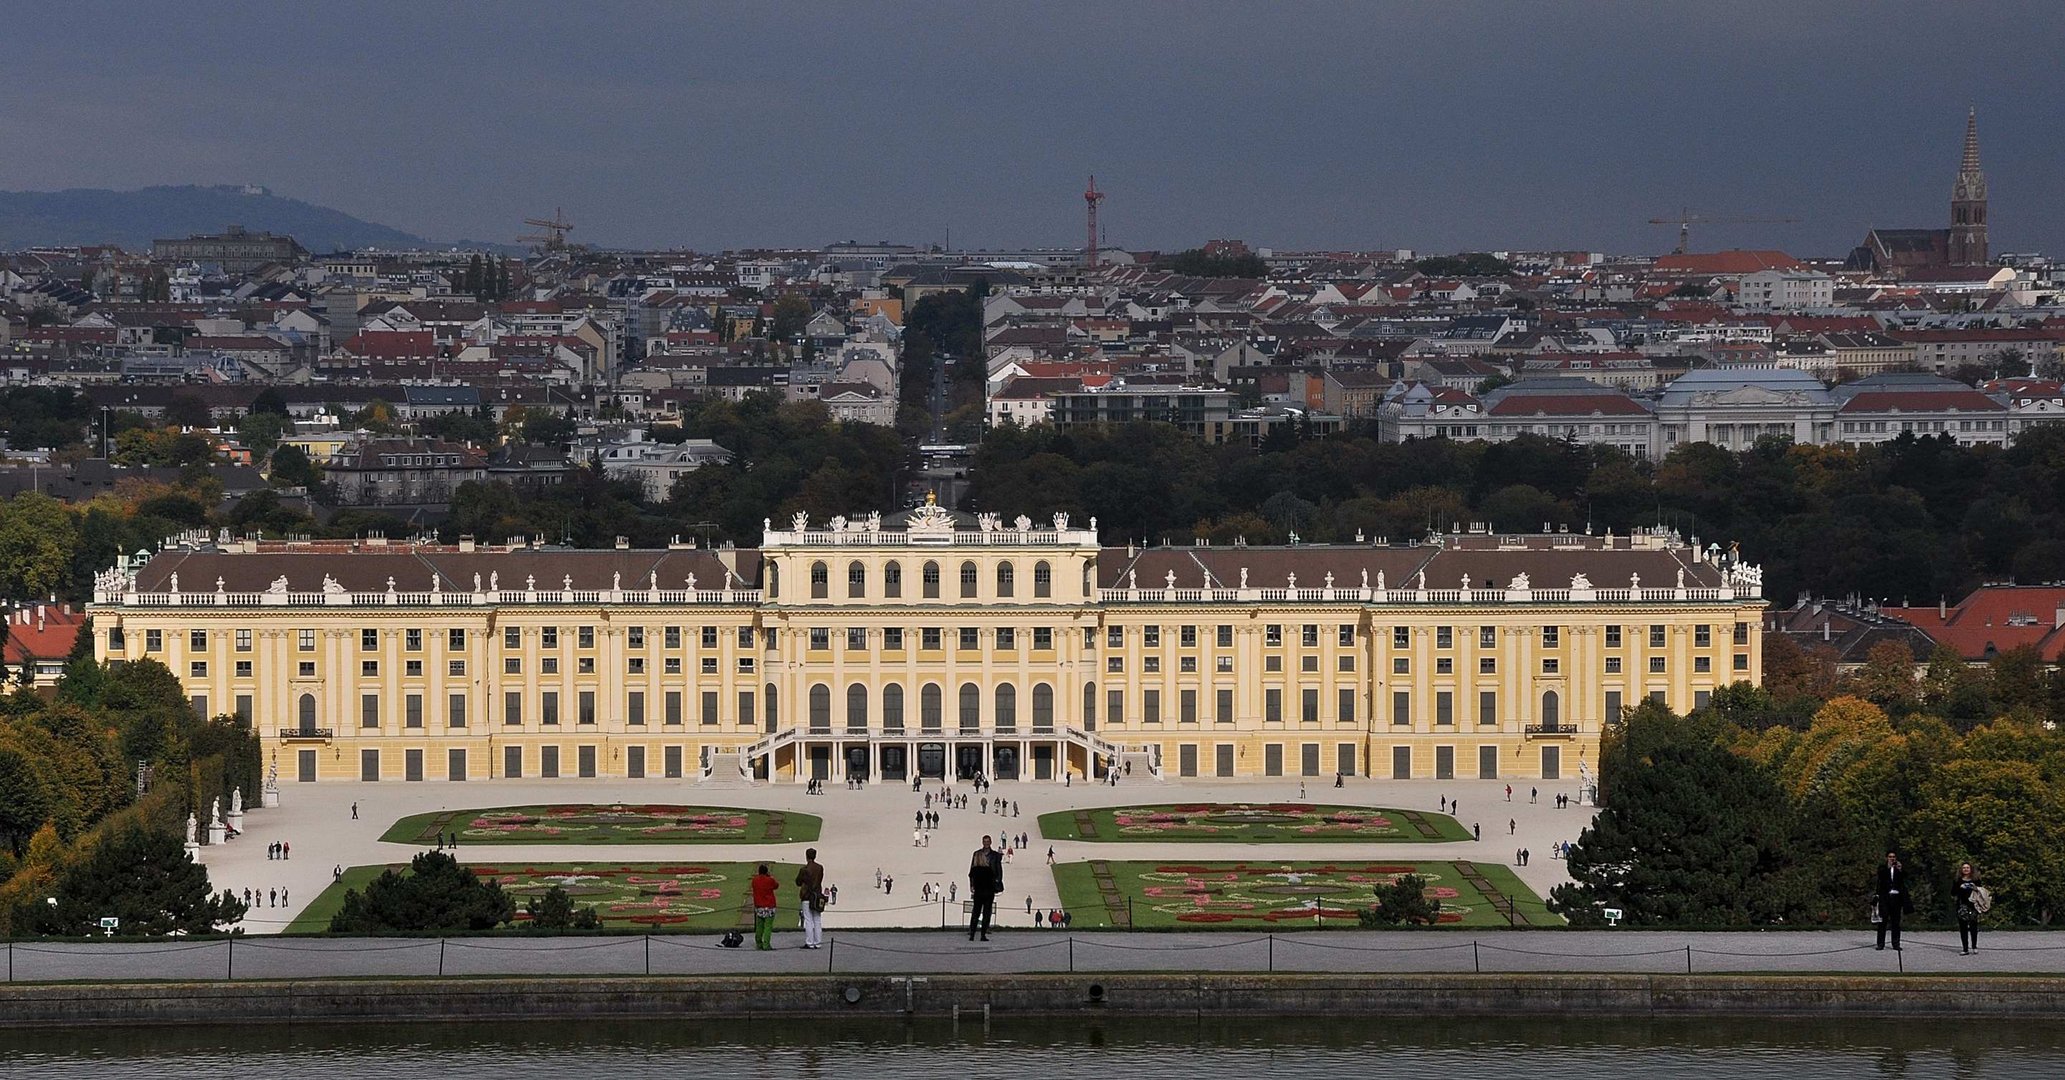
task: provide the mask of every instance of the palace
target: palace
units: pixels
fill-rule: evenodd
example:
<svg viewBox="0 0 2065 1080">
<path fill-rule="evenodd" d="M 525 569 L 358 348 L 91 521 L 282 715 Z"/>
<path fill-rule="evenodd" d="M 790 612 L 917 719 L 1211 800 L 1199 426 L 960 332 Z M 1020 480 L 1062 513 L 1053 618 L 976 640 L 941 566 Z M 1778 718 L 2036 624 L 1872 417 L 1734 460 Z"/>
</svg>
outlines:
<svg viewBox="0 0 2065 1080">
<path fill-rule="evenodd" d="M 966 777 L 1062 782 L 1120 770 L 1149 778 L 1360 775 L 1396 778 L 1571 778 L 1598 755 L 1603 723 L 1645 695 L 1686 711 L 1732 681 L 1760 681 L 1761 571 L 1737 557 L 1663 531 L 1625 535 L 1438 533 L 1411 544 L 1110 547 L 1062 513 L 1043 523 L 961 515 L 930 505 L 894 515 L 766 528 L 762 548 L 576 549 L 186 538 L 99 574 L 91 612 L 96 654 L 106 661 L 158 659 L 182 679 L 199 713 L 234 713 L 256 726 L 287 782 L 607 777 L 657 780 Z"/>
</svg>

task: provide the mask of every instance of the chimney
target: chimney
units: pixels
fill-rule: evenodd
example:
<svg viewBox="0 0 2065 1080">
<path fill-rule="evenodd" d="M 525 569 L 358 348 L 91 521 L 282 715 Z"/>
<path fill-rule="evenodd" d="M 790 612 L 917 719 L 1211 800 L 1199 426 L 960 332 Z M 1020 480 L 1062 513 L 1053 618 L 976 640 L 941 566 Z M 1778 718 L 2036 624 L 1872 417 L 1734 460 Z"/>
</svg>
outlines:
<svg viewBox="0 0 2065 1080">
<path fill-rule="evenodd" d="M 2054 613 L 2054 629 L 2059 628 L 2065 628 L 2065 601 L 2061 601 L 2057 606 Z"/>
<path fill-rule="evenodd" d="M 462 534 L 458 540 L 458 551 L 462 553 L 473 553 L 476 549 L 476 541 L 474 536 L 470 534 Z"/>
<path fill-rule="evenodd" d="M 37 629 L 40 634 L 46 630 L 46 610 L 44 606 L 39 605 L 37 611 Z"/>
<path fill-rule="evenodd" d="M 1832 619 L 1828 619 L 1823 622 L 1822 628 L 1823 634 L 1824 643 L 1832 641 Z"/>
</svg>

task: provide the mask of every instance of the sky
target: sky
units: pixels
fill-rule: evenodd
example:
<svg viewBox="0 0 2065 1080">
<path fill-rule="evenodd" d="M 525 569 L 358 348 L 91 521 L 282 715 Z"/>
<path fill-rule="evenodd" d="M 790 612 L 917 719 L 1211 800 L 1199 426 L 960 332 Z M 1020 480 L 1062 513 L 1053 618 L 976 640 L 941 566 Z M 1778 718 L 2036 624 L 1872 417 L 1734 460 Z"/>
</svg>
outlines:
<svg viewBox="0 0 2065 1080">
<path fill-rule="evenodd" d="M 1224 237 L 1275 249 L 1588 249 L 1619 253 L 1668 252 L 1677 230 L 1646 221 L 1678 214 L 1797 218 L 1797 223 L 1694 227 L 1693 248 L 1778 247 L 1802 256 L 1846 254 L 1870 227 L 1943 227 L 1968 106 L 1978 110 L 1995 251 L 2065 253 L 2065 8 L 2049 0 L 1978 5 L 1898 2 L 1262 3 L 525 3 L 31 3 L 0 0 L 0 191 L 246 182 L 435 239 L 515 240 L 525 218 L 564 209 L 578 242 L 645 247 L 817 246 L 844 239 L 985 248 L 1081 246 L 1086 176 L 1096 174 L 1108 245 L 1169 251 Z"/>
</svg>

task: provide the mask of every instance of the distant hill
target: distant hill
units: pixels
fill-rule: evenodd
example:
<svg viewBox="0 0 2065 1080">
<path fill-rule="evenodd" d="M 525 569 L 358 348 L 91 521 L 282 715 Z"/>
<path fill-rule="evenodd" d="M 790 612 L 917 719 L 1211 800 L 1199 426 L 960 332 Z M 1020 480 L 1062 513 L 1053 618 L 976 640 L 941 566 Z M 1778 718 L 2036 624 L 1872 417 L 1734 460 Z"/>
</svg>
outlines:
<svg viewBox="0 0 2065 1080">
<path fill-rule="evenodd" d="M 442 246 L 418 236 L 303 201 L 275 196 L 265 189 L 225 186 L 157 186 L 128 191 L 73 189 L 50 192 L 0 192 L 0 251 L 43 245 L 113 244 L 134 252 L 147 252 L 155 239 L 219 232 L 233 223 L 251 230 L 290 235 L 314 254 L 361 247 L 418 248 Z"/>
</svg>

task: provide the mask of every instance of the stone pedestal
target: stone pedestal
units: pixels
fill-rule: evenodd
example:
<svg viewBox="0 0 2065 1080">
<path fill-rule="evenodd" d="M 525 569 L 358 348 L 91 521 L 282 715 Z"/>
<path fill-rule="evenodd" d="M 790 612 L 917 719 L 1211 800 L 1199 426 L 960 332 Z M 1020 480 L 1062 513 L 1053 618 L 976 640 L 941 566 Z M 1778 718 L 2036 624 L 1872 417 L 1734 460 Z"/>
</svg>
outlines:
<svg viewBox="0 0 2065 1080">
<path fill-rule="evenodd" d="M 280 804 L 280 792 L 276 789 L 268 788 L 262 792 L 261 800 L 263 808 L 277 808 Z"/>
<path fill-rule="evenodd" d="M 240 811 L 233 811 L 226 815 L 226 823 L 230 833 L 241 835 L 244 830 L 244 813 Z"/>
<path fill-rule="evenodd" d="M 211 846 L 226 843 L 226 829 L 222 823 L 210 823 L 207 829 L 208 842 Z"/>
<path fill-rule="evenodd" d="M 197 861 L 200 850 L 200 845 L 196 842 L 189 841 L 183 845 L 185 852 L 190 860 Z"/>
</svg>

